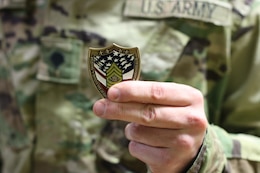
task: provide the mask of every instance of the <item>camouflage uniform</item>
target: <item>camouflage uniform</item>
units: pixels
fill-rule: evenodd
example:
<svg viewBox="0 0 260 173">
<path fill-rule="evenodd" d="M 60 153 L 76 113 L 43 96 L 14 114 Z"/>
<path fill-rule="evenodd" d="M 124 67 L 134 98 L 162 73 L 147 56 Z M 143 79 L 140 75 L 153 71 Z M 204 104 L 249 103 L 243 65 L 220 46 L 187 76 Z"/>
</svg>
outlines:
<svg viewBox="0 0 260 173">
<path fill-rule="evenodd" d="M 103 47 L 116 43 L 123 46 L 136 46 L 140 48 L 141 56 L 141 80 L 150 80 L 185 83 L 201 90 L 205 96 L 207 103 L 205 107 L 210 125 L 199 153 L 194 163 L 187 168 L 189 173 L 253 173 L 260 172 L 260 114 L 260 0 L 205 0 L 183 1 L 172 0 L 168 1 L 160 0 L 9 0 L 0 0 L 0 8 L 1 50 L 0 55 L 0 150 L 3 164 L 2 173 L 114 173 L 146 172 L 146 166 L 130 156 L 127 150 L 127 141 L 124 137 L 124 123 L 116 121 L 105 121 L 96 117 L 92 112 L 92 104 L 100 97 L 91 82 L 86 63 L 87 59 L 88 47 Z"/>
</svg>

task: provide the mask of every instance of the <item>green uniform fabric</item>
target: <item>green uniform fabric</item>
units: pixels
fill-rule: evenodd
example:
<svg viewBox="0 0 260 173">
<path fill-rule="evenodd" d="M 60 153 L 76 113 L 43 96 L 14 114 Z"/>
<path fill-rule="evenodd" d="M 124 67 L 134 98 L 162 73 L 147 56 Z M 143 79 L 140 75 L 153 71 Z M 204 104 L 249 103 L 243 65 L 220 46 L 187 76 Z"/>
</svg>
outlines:
<svg viewBox="0 0 260 173">
<path fill-rule="evenodd" d="M 255 173 L 260 172 L 260 65 L 260 0 L 206 0 L 184 1 L 140 0 L 27 0 L 1 0 L 0 5 L 0 37 L 1 41 L 0 62 L 0 150 L 2 161 L 1 173 L 138 173 L 147 172 L 145 164 L 130 156 L 127 148 L 128 142 L 124 137 L 124 131 L 125 123 L 117 121 L 105 121 L 95 116 L 92 111 L 92 106 L 95 100 L 99 99 L 99 95 L 90 79 L 87 62 L 88 48 L 109 46 L 113 43 L 128 47 L 139 47 L 141 55 L 141 80 L 150 80 L 183 83 L 192 86 L 201 90 L 205 97 L 206 101 L 205 109 L 210 123 L 202 146 L 194 163 L 186 171 L 190 173 Z M 169 6 L 172 10 L 163 11 Z"/>
</svg>

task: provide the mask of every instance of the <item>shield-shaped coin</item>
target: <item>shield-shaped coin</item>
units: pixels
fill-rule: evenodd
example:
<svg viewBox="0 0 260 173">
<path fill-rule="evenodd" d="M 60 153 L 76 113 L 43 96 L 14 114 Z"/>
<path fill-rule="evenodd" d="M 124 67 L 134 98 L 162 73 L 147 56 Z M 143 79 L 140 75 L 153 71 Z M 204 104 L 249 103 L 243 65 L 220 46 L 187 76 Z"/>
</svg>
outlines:
<svg viewBox="0 0 260 173">
<path fill-rule="evenodd" d="M 91 76 L 94 83 L 96 87 L 103 97 L 107 98 L 107 92 L 110 87 L 115 84 L 123 81 L 132 80 L 138 80 L 140 72 L 140 56 L 139 51 L 137 47 L 124 47 L 114 44 L 110 46 L 103 48 L 89 48 L 88 58 L 88 62 Z"/>
</svg>

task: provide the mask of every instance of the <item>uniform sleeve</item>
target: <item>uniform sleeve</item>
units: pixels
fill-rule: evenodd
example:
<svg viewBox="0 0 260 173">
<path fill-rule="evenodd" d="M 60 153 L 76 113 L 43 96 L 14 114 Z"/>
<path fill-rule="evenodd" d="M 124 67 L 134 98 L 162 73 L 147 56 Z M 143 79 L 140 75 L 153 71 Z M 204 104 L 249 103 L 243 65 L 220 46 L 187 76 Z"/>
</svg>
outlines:
<svg viewBox="0 0 260 173">
<path fill-rule="evenodd" d="M 247 17 L 243 18 L 237 31 L 233 33 L 232 43 L 231 70 L 224 83 L 226 84 L 225 91 L 219 117 L 216 125 L 211 125 L 209 126 L 201 149 L 195 161 L 188 172 L 191 173 L 207 173 L 211 172 L 218 173 L 255 173 L 260 171 L 260 103 L 260 28 L 260 5 L 259 1 L 255 1 L 252 6 L 252 10 Z"/>
<path fill-rule="evenodd" d="M 211 125 L 208 129 L 204 142 L 197 157 L 195 161 L 187 173 L 212 173 L 210 172 L 219 173 L 256 173 L 260 171 L 260 147 L 259 149 L 260 139 L 252 135 L 242 134 L 231 134 L 224 130 L 218 126 Z"/>
</svg>

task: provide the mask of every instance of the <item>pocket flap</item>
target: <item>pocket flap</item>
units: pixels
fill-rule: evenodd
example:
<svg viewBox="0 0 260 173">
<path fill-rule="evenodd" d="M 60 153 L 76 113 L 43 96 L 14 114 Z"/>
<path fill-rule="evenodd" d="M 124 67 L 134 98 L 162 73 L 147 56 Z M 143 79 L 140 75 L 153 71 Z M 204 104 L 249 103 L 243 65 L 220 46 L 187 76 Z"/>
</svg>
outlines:
<svg viewBox="0 0 260 173">
<path fill-rule="evenodd" d="M 38 72 L 37 79 L 41 80 L 53 82 L 73 84 L 74 83 L 78 83 L 80 76 L 81 63 L 83 52 L 83 43 L 79 40 L 72 39 L 54 38 L 43 38 L 42 40 L 41 55 L 41 59 Z"/>
</svg>

